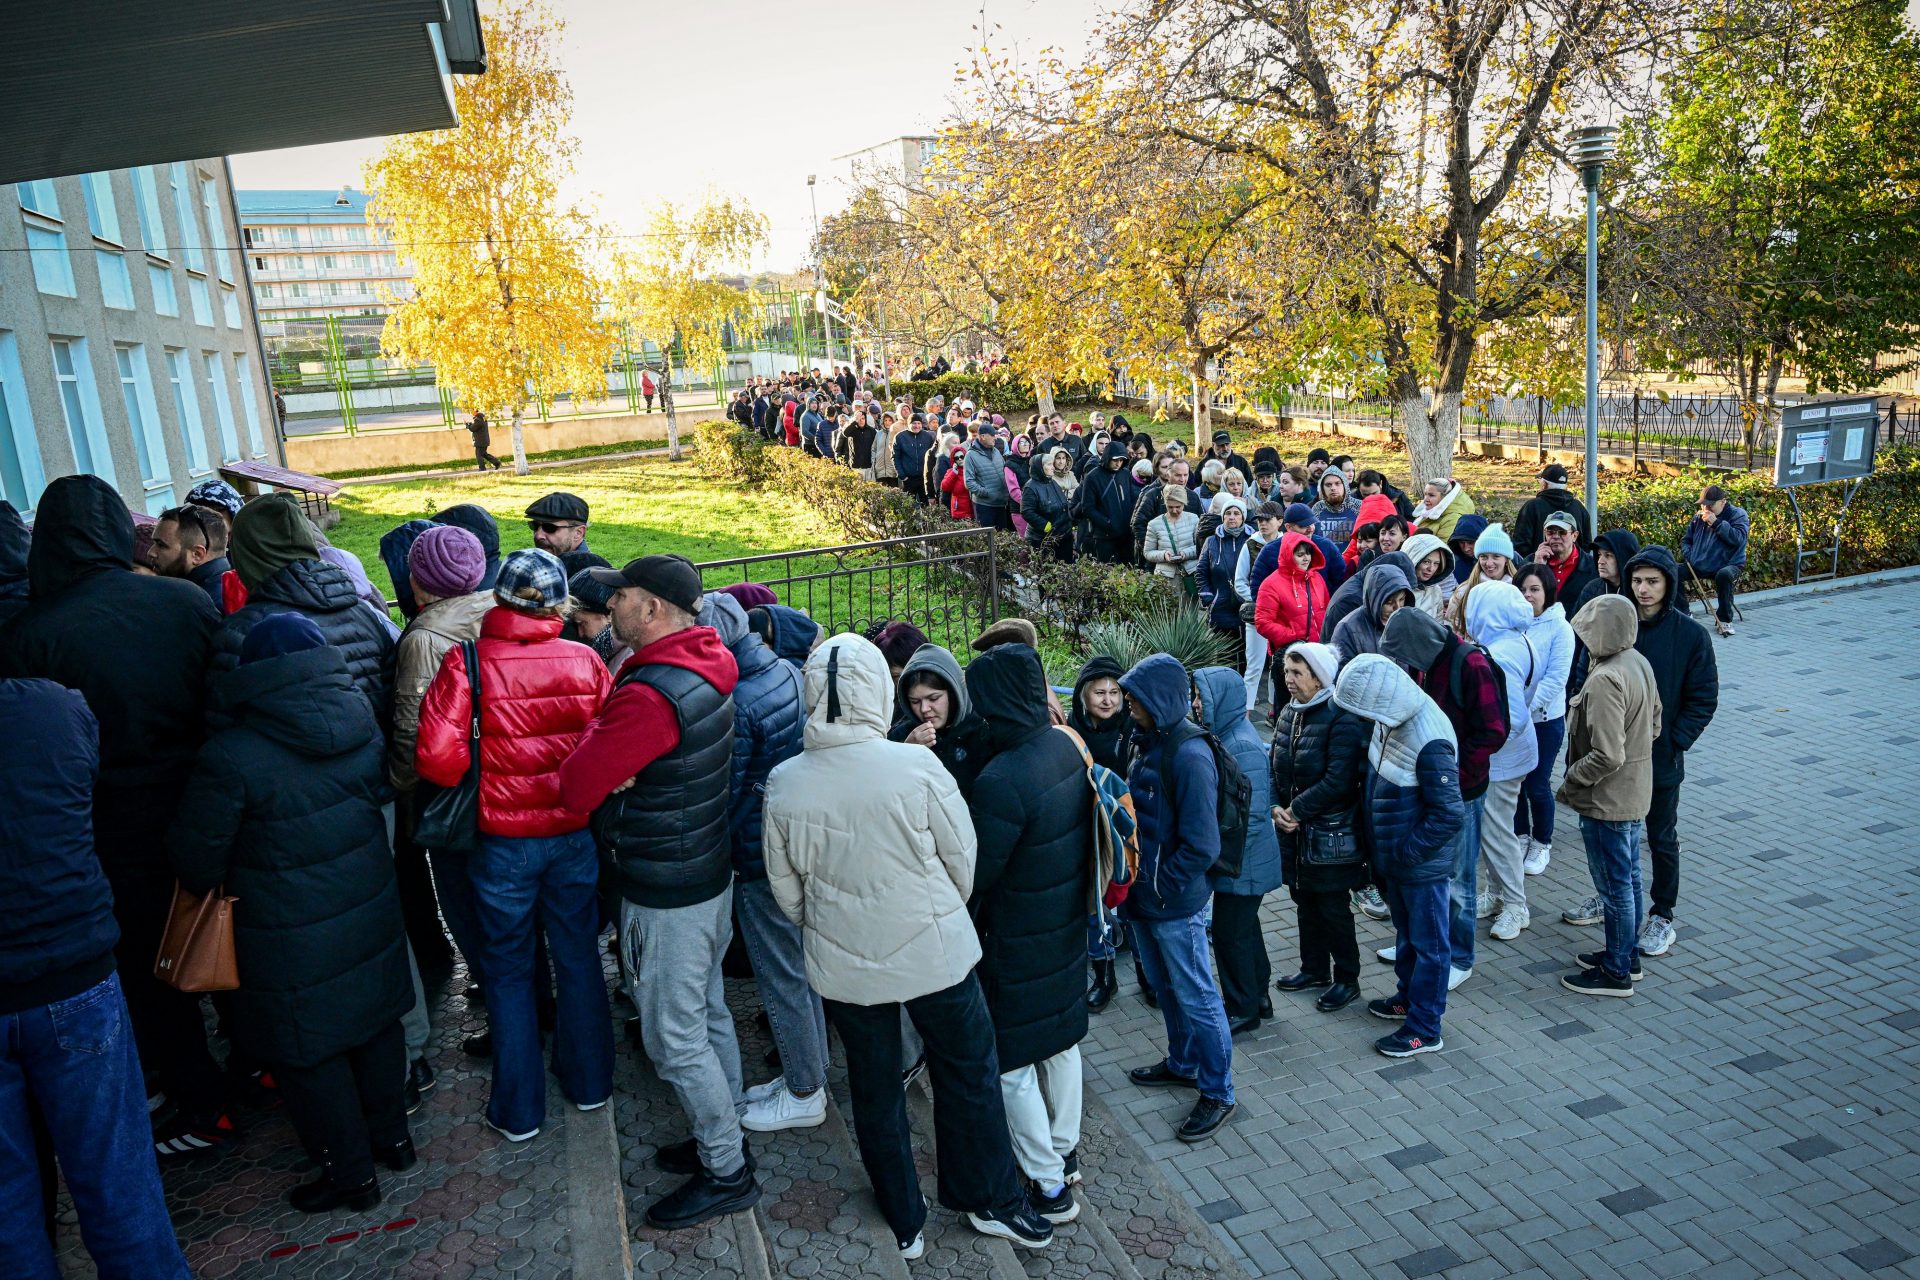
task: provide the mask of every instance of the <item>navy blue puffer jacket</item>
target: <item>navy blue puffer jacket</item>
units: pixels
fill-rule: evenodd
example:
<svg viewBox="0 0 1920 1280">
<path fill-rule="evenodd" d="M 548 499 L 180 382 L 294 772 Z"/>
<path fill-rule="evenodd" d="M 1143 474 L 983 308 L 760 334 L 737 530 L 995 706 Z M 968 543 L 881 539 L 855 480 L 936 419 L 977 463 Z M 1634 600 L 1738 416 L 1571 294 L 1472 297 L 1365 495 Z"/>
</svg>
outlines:
<svg viewBox="0 0 1920 1280">
<path fill-rule="evenodd" d="M 742 881 L 766 879 L 762 842 L 766 780 L 775 766 L 801 753 L 806 715 L 802 675 L 791 662 L 784 661 L 748 628 L 744 610 L 729 596 L 714 592 L 699 615 L 703 625 L 713 625 L 739 665 L 739 681 L 734 690 L 734 739 L 731 767 L 729 822 L 733 870 Z"/>
<path fill-rule="evenodd" d="M 1141 856 L 1133 887 L 1122 909 L 1126 917 L 1145 920 L 1186 918 L 1201 910 L 1210 895 L 1208 873 L 1220 854 L 1217 800 L 1219 782 L 1212 751 L 1199 736 L 1190 737 L 1173 752 L 1174 779 L 1163 778 L 1161 764 L 1168 733 L 1186 723 L 1192 706 L 1188 674 L 1178 660 L 1163 652 L 1143 659 L 1120 680 L 1123 689 L 1147 709 L 1156 727 L 1143 735 L 1128 781 L 1136 803 Z"/>
<path fill-rule="evenodd" d="M 1361 654 L 1342 668 L 1335 693 L 1335 705 L 1372 723 L 1359 827 L 1377 874 L 1407 884 L 1433 884 L 1452 875 L 1452 844 L 1464 821 L 1452 727 L 1444 714 L 1392 660 L 1377 654 Z"/>
</svg>

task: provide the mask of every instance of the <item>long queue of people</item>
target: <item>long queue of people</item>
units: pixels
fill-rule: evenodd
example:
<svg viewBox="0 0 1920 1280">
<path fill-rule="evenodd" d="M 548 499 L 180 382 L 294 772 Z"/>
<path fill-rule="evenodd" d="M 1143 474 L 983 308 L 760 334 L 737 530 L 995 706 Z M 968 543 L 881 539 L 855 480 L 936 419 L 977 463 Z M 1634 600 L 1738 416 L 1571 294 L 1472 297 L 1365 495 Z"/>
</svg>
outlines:
<svg viewBox="0 0 1920 1280">
<path fill-rule="evenodd" d="M 328 545 L 288 495 L 242 500 L 214 481 L 160 520 L 144 549 L 117 493 L 91 475 L 50 484 L 31 530 L 0 509 L 1 875 L 14 926 L 0 943 L 1 1123 L 42 1135 L 44 1197 L 58 1162 L 101 1275 L 184 1275 L 155 1164 L 221 1157 L 262 1102 L 282 1102 L 318 1175 L 288 1194 L 303 1212 L 377 1205 L 380 1172 L 416 1162 L 406 1117 L 436 1085 L 422 979 L 460 951 L 489 1026 L 461 1048 L 492 1063 L 484 1120 L 509 1144 L 536 1141 L 546 1120 L 546 1065 L 575 1109 L 608 1105 L 616 1050 L 612 1001 L 684 1113 L 689 1136 L 656 1157 L 683 1181 L 646 1211 L 652 1226 L 682 1228 L 751 1206 L 760 1195 L 748 1138 L 823 1124 L 829 1028 L 844 1051 L 862 1160 L 905 1257 L 919 1256 L 924 1219 L 903 1091 L 924 1073 L 933 1094 L 940 1202 L 983 1232 L 1036 1248 L 1077 1214 L 1080 1039 L 1116 994 L 1121 951 L 1166 1025 L 1166 1047 L 1132 1082 L 1193 1093 L 1175 1136 L 1205 1142 L 1234 1114 L 1231 1041 L 1272 1014 L 1270 990 L 1313 993 L 1334 1014 L 1364 994 L 1352 910 L 1392 920 L 1394 988 L 1365 1007 L 1396 1026 L 1376 1047 L 1392 1057 L 1439 1050 L 1446 993 L 1473 974 L 1478 919 L 1505 941 L 1530 925 L 1525 879 L 1551 856 L 1553 763 L 1566 743 L 1560 798 L 1579 813 L 1596 895 L 1564 918 L 1607 927 L 1564 984 L 1581 993 L 1630 997 L 1641 959 L 1672 947 L 1683 757 L 1715 710 L 1713 643 L 1684 615 L 1673 557 L 1618 530 L 1585 540 L 1572 500 L 1548 477 L 1535 557 L 1441 485 L 1372 543 L 1264 508 L 1207 604 L 1244 639 L 1236 664 L 1189 672 L 1171 656 L 1087 663 L 1062 708 L 1023 620 L 990 628 L 967 665 L 904 621 L 834 637 L 755 583 L 709 593 L 686 559 L 650 554 L 615 569 L 590 549 L 588 504 L 554 492 L 526 510 L 530 547 L 505 553 L 493 515 L 468 504 L 396 527 L 380 544 L 407 623 L 396 628 L 354 557 Z M 175 893 L 231 898 L 238 989 L 213 996 L 221 1040 L 209 1040 L 202 1001 L 158 977 L 154 959 Z M 779 1074 L 748 1086 L 721 974 L 736 929 L 751 959 Z M 1257 919 L 1262 898 L 1285 884 L 1300 911 L 1299 971 L 1273 982 Z M 48 1239 L 30 1215 L 11 1214 L 0 1244 L 8 1273 L 42 1274 Z M 477 777 L 473 840 L 436 839 L 435 801 Z M 11 1145 L 8 1185 L 32 1185 L 29 1148 Z M 1272 668 L 1272 747 L 1254 731 Z M 1651 908 L 1640 906 L 1638 848 L 1652 855 Z M 1361 472 L 1362 503 L 1406 499 Z M 1722 495 L 1701 517 L 1745 530 Z M 609 941 L 620 960 L 611 995 L 600 958 Z M 1241 516 L 1228 480 L 1209 503 Z"/>
</svg>

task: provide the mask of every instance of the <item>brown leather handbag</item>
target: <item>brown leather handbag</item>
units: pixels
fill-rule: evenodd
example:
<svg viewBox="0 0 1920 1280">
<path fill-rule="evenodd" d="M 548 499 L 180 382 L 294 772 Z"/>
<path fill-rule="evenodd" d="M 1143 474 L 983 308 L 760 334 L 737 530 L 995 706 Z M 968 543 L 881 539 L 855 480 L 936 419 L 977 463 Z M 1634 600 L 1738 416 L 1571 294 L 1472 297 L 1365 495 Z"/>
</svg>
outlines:
<svg viewBox="0 0 1920 1280">
<path fill-rule="evenodd" d="M 236 899 L 224 895 L 224 886 L 218 886 L 203 898 L 194 896 L 176 883 L 176 890 L 154 968 L 154 977 L 182 992 L 195 993 L 235 990 L 240 984 L 237 972 L 232 907 Z"/>
</svg>

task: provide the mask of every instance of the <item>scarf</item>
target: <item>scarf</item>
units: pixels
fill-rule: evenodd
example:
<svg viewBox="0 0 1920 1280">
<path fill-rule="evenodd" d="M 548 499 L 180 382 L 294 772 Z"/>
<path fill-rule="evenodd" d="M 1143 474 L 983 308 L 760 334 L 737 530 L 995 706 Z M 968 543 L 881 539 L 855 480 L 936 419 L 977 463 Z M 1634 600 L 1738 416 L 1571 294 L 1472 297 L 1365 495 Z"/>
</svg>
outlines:
<svg viewBox="0 0 1920 1280">
<path fill-rule="evenodd" d="M 1414 508 L 1413 520 L 1415 524 L 1423 524 L 1438 517 L 1446 510 L 1462 491 L 1460 484 L 1456 481 L 1450 483 L 1450 487 L 1436 506 L 1429 508 L 1424 501 Z"/>
</svg>

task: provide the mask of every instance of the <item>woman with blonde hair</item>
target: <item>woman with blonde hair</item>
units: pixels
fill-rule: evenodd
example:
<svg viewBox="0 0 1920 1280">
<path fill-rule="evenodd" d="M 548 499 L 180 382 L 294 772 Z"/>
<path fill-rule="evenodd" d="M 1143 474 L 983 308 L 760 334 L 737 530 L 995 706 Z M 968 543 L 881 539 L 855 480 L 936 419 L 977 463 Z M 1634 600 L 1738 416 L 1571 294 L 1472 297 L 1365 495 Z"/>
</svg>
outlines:
<svg viewBox="0 0 1920 1280">
<path fill-rule="evenodd" d="M 1190 501 L 1188 492 L 1183 486 L 1168 484 L 1162 493 L 1166 511 L 1147 522 L 1143 558 L 1155 574 L 1172 579 L 1189 598 L 1198 593 L 1194 572 L 1199 557 L 1198 538 L 1199 518 L 1188 509 Z"/>
<path fill-rule="evenodd" d="M 1501 523 L 1493 523 L 1480 533 L 1474 544 L 1475 564 L 1467 579 L 1453 595 L 1448 605 L 1448 622 L 1457 635 L 1467 636 L 1467 603 L 1475 587 L 1484 582 L 1499 581 L 1511 583 L 1517 572 L 1516 553 L 1512 542 Z"/>
</svg>

